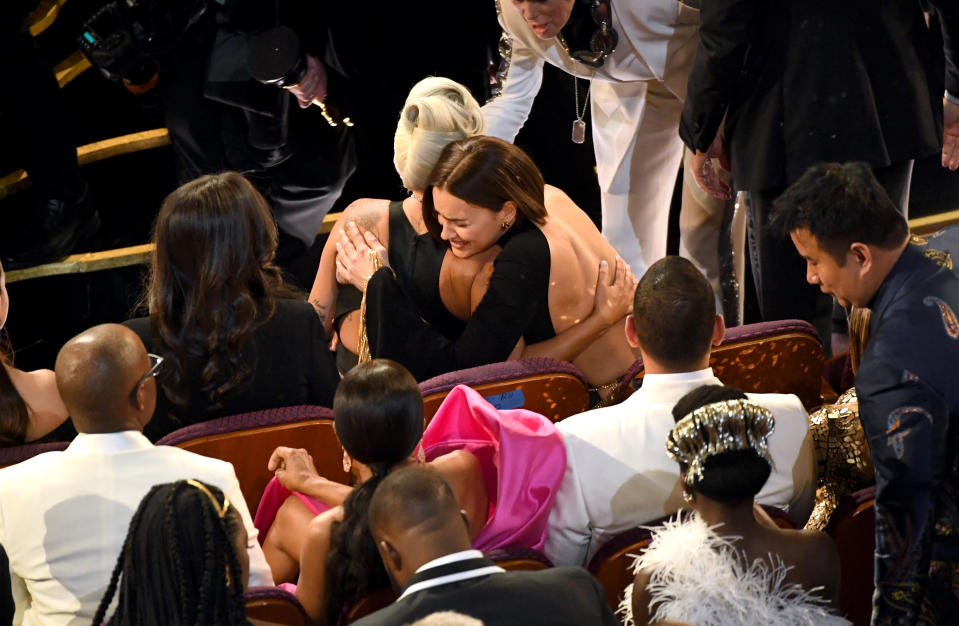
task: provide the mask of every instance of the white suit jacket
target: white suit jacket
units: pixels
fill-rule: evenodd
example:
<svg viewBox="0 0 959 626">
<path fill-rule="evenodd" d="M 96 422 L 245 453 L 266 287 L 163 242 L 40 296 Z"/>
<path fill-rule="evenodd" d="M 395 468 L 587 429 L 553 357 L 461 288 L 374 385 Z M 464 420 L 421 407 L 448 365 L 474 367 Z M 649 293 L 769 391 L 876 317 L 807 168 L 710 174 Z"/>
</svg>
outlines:
<svg viewBox="0 0 959 626">
<path fill-rule="evenodd" d="M 105 591 L 127 533 L 129 522 L 144 495 L 155 485 L 192 477 L 220 488 L 240 514 L 249 536 L 250 585 L 274 585 L 232 464 L 168 446 L 155 446 L 137 430 L 106 434 L 79 434 L 65 451 L 45 453 L 0 471 L 0 539 L 9 559 L 12 590 L 16 608 L 14 624 L 89 625 Z"/>
<path fill-rule="evenodd" d="M 541 85 L 543 64 L 547 62 L 572 75 L 592 80 L 593 136 L 596 154 L 604 157 L 597 160 L 601 189 L 609 191 L 618 167 L 632 152 L 634 135 L 645 111 L 645 86 L 637 83 L 652 80 L 661 81 L 680 101 L 685 98 L 686 82 L 698 40 L 699 10 L 675 0 L 612 0 L 612 25 L 619 37 L 619 43 L 601 67 L 594 68 L 572 59 L 557 38 L 542 40 L 528 26 L 511 0 L 497 0 L 499 22 L 511 42 L 511 54 L 501 94 L 483 106 L 488 134 L 512 142 L 526 120 Z M 555 105 L 568 106 L 572 123 L 574 101 Z M 584 87 L 580 93 L 582 107 L 585 94 Z"/>
<path fill-rule="evenodd" d="M 567 467 L 549 518 L 549 533 L 544 551 L 556 565 L 585 565 L 600 546 L 616 534 L 673 513 L 684 506 L 677 463 L 666 455 L 665 441 L 674 424 L 672 409 L 676 402 L 688 392 L 703 385 L 722 385 L 709 369 L 688 373 L 646 375 L 641 388 L 621 404 L 579 414 L 557 423 L 567 448 Z M 796 524 L 804 524 L 813 507 L 816 487 L 814 446 L 808 428 L 808 416 L 797 396 L 781 394 L 747 394 L 751 400 L 769 409 L 777 423 L 768 443 L 773 466 L 770 477 L 755 499 L 759 502 L 785 509 Z"/>
</svg>

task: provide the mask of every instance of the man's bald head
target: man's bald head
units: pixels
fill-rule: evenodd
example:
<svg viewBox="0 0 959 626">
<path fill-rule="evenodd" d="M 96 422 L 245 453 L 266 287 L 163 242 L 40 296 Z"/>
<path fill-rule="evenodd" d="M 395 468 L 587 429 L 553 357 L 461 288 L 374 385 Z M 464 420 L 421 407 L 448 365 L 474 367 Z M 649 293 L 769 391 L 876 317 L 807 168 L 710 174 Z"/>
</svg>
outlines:
<svg viewBox="0 0 959 626">
<path fill-rule="evenodd" d="M 371 500 L 369 511 L 370 529 L 388 570 L 400 586 L 423 564 L 451 553 L 470 549 L 468 523 L 449 486 L 439 474 L 429 468 L 412 466 L 393 471 L 377 488 Z"/>
<path fill-rule="evenodd" d="M 142 342 L 134 332 L 122 326 L 114 324 L 103 324 L 87 330 L 67 342 L 59 352 L 55 367 L 57 387 L 78 431 L 90 433 L 118 432 L 122 430 L 141 429 L 150 418 L 155 407 L 156 393 L 154 383 L 147 383 L 137 388 L 135 397 L 130 399 L 137 383 L 150 368 L 150 360 Z"/>
</svg>

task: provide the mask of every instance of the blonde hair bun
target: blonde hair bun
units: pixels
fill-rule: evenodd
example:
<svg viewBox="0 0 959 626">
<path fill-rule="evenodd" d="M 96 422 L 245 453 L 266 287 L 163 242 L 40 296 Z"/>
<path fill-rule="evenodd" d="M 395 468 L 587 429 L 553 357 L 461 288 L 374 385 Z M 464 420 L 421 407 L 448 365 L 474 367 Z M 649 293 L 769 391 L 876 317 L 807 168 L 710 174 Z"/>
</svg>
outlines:
<svg viewBox="0 0 959 626">
<path fill-rule="evenodd" d="M 429 77 L 419 82 L 411 89 L 401 113 L 394 139 L 394 164 L 406 189 L 420 191 L 424 189 L 429 175 L 438 160 L 443 148 L 451 142 L 485 133 L 485 121 L 480 106 L 466 87 L 450 79 L 439 77 Z"/>
</svg>

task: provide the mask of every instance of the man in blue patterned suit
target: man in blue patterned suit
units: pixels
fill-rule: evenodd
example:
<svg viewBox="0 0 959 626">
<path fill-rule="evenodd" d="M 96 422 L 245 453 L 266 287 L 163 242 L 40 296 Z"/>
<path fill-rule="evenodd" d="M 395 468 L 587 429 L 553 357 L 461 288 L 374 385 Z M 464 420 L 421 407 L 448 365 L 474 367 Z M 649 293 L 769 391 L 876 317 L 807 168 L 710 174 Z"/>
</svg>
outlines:
<svg viewBox="0 0 959 626">
<path fill-rule="evenodd" d="M 911 239 L 906 222 L 865 163 L 814 165 L 776 201 L 771 224 L 777 232 L 788 233 L 807 266 L 806 280 L 842 303 L 872 308 L 869 337 L 856 378 L 861 417 L 876 469 L 876 530 L 874 624 L 959 624 L 959 387 L 956 376 L 959 371 L 959 282 L 950 253 L 936 248 L 934 240 Z"/>
</svg>

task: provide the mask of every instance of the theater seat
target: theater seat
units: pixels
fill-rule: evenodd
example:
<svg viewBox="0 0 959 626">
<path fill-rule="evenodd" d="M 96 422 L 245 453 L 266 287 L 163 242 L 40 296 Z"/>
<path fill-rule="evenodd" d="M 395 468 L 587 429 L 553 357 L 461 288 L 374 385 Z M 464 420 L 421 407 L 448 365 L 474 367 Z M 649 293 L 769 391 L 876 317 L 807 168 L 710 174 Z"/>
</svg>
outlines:
<svg viewBox="0 0 959 626">
<path fill-rule="evenodd" d="M 841 498 L 827 528 L 827 533 L 833 537 L 839 554 L 841 573 L 840 600 L 840 611 L 857 626 L 866 626 L 870 623 L 874 582 L 873 576 L 875 537 L 875 487 L 869 487 Z"/>
<path fill-rule="evenodd" d="M 583 374 L 572 364 L 552 358 L 534 358 L 490 364 L 448 373 L 424 381 L 419 385 L 424 398 L 424 412 L 427 420 L 431 419 L 446 396 L 456 385 L 465 384 L 476 390 L 498 409 L 511 409 L 522 408 L 542 414 L 555 422 L 588 409 L 589 405 L 588 385 Z"/>
<path fill-rule="evenodd" d="M 822 341 L 813 325 L 801 320 L 782 320 L 745 325 L 728 329 L 722 344 L 711 351 L 710 365 L 716 376 L 725 384 L 753 393 L 789 393 L 797 395 L 809 412 L 821 405 L 822 381 L 825 358 Z M 639 384 L 644 374 L 644 366 L 641 357 L 630 368 L 617 392 L 617 397 L 621 400 L 629 396 Z"/>
<path fill-rule="evenodd" d="M 328 479 L 348 484 L 350 479 L 342 467 L 342 449 L 334 433 L 331 409 L 318 406 L 302 405 L 253 412 L 229 416 L 195 424 L 176 430 L 161 439 L 157 445 L 173 445 L 192 452 L 232 463 L 251 514 L 255 511 L 266 485 L 274 475 L 266 468 L 270 456 L 277 445 L 305 448 L 312 456 L 318 472 Z"/>
<path fill-rule="evenodd" d="M 0 448 L 0 468 L 6 467 L 21 462 L 39 454 L 52 451 L 62 451 L 69 445 L 68 442 L 49 442 L 45 443 L 32 443 L 4 448 Z"/>
<path fill-rule="evenodd" d="M 632 570 L 633 556 L 637 556 L 648 547 L 652 536 L 648 529 L 636 527 L 616 535 L 599 549 L 590 561 L 587 568 L 605 589 L 607 602 L 614 611 L 619 605 L 625 587 L 633 582 L 634 576 Z M 779 528 L 796 529 L 784 511 L 772 506 L 760 505 Z M 667 516 L 643 525 L 648 527 L 659 525 L 673 516 Z"/>
<path fill-rule="evenodd" d="M 543 553 L 531 548 L 501 548 L 484 553 L 486 557 L 496 562 L 497 565 L 509 571 L 536 571 L 550 568 L 554 565 Z"/>
<path fill-rule="evenodd" d="M 272 624 L 278 624 L 286 626 L 309 626 L 310 620 L 297 598 L 289 592 L 279 587 L 253 587 L 246 590 L 244 594 L 247 618 L 259 620 Z"/>
<path fill-rule="evenodd" d="M 598 550 L 588 564 L 587 569 L 599 582 L 605 591 L 606 600 L 611 609 L 615 611 L 623 597 L 623 592 L 626 586 L 632 583 L 634 577 L 632 570 L 633 556 L 637 556 L 649 546 L 652 535 L 648 529 L 636 527 L 628 530 L 615 536 Z"/>
</svg>

